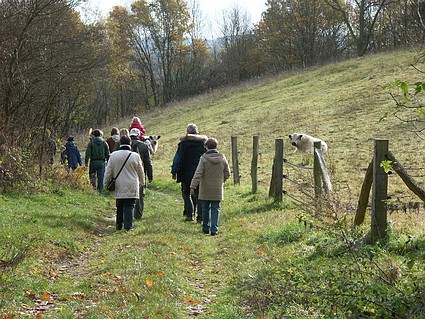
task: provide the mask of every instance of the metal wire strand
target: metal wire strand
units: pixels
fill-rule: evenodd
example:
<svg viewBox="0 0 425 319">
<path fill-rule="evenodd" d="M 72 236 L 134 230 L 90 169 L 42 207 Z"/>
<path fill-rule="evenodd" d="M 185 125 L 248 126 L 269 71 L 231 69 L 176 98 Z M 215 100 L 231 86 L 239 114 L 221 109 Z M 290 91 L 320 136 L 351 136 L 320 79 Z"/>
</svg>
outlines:
<svg viewBox="0 0 425 319">
<path fill-rule="evenodd" d="M 295 164 L 289 161 L 285 158 L 284 157 L 283 162 L 295 167 L 303 169 L 313 169 L 313 167 L 309 167 L 301 165 Z"/>
<path fill-rule="evenodd" d="M 282 175 L 283 178 L 295 184 L 305 188 L 313 188 L 313 186 L 303 183 L 301 183 L 288 177 L 288 176 L 284 174 L 285 175 Z"/>
</svg>

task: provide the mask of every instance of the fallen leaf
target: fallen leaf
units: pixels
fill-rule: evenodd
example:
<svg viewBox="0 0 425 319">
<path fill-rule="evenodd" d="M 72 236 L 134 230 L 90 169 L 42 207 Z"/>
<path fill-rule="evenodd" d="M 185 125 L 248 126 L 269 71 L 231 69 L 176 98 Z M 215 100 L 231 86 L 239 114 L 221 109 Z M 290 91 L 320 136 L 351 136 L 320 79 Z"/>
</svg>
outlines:
<svg viewBox="0 0 425 319">
<path fill-rule="evenodd" d="M 146 284 L 148 287 L 152 287 L 154 282 L 154 280 L 152 279 L 146 279 Z"/>
<path fill-rule="evenodd" d="M 52 300 L 51 295 L 48 291 L 43 291 L 41 298 L 42 301 L 50 301 Z"/>
<path fill-rule="evenodd" d="M 31 299 L 35 299 L 36 297 L 35 293 L 33 293 L 29 291 L 25 291 L 25 294 Z"/>
</svg>

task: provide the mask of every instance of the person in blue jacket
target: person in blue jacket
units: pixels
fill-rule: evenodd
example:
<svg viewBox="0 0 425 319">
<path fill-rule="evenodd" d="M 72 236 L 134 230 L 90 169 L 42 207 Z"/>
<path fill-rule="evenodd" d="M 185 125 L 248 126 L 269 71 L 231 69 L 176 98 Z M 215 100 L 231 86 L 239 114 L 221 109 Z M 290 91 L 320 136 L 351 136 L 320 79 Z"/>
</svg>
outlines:
<svg viewBox="0 0 425 319">
<path fill-rule="evenodd" d="M 68 164 L 68 168 L 73 170 L 73 171 L 79 166 L 77 165 L 82 166 L 82 157 L 76 142 L 75 141 L 73 136 L 69 136 L 65 145 L 66 153 Z"/>
</svg>

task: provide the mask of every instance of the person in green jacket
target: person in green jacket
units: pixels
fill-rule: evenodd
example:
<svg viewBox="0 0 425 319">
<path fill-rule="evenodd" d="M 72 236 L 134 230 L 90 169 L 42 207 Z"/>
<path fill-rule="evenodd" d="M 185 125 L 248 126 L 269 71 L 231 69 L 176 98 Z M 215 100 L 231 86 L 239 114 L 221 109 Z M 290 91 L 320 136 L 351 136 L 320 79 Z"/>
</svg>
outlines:
<svg viewBox="0 0 425 319">
<path fill-rule="evenodd" d="M 93 136 L 88 144 L 85 155 L 85 163 L 86 167 L 89 163 L 89 173 L 90 181 L 94 189 L 101 193 L 103 188 L 104 177 L 105 169 L 105 164 L 109 159 L 110 153 L 108 145 L 103 138 L 103 132 L 96 128 L 93 132 Z"/>
</svg>

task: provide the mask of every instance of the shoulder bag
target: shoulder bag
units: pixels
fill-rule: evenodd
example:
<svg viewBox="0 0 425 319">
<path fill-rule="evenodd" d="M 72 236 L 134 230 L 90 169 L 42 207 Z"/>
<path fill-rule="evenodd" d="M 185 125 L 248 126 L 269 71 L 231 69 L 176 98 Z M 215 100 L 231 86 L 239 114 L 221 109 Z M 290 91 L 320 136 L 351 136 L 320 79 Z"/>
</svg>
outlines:
<svg viewBox="0 0 425 319">
<path fill-rule="evenodd" d="M 130 154 L 129 154 L 121 168 L 115 177 L 114 177 L 108 182 L 107 186 L 107 190 L 110 191 L 114 191 L 115 189 L 115 182 L 121 172 L 127 161 L 131 155 L 131 151 Z"/>
</svg>

